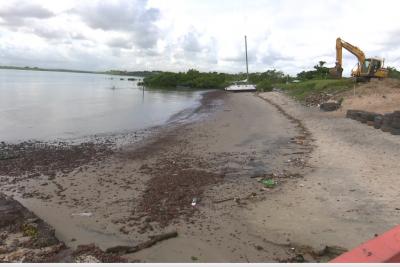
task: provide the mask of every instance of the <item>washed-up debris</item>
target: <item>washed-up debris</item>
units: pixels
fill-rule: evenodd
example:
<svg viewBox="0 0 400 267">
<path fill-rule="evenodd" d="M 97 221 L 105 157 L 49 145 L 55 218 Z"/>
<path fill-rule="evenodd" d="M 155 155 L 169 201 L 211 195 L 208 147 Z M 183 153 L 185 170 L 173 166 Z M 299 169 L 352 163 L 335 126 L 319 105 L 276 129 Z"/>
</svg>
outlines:
<svg viewBox="0 0 400 267">
<path fill-rule="evenodd" d="M 36 141 L 29 141 L 16 144 L 12 144 L 0 143 L 0 176 L 18 177 L 25 176 L 32 178 L 43 175 L 53 178 L 57 172 L 68 173 L 72 171 L 76 168 L 88 163 L 101 160 L 113 153 L 111 147 L 107 144 L 89 142 L 77 144 L 68 144 L 64 142 L 60 142 L 48 143 Z M 33 175 L 32 177 L 28 176 Z"/>
<path fill-rule="evenodd" d="M 320 107 L 321 110 L 326 111 L 334 111 L 340 108 L 341 104 L 342 103 L 338 102 L 334 101 L 336 102 L 329 102 L 321 103 L 319 107 Z"/>
<path fill-rule="evenodd" d="M 283 263 L 310 262 L 327 262 L 346 252 L 346 249 L 336 246 L 325 246 L 322 250 L 317 250 L 309 246 L 300 246 L 296 247 L 290 247 L 290 251 L 295 254 L 285 259 L 275 259 L 279 262 Z"/>
<path fill-rule="evenodd" d="M 178 236 L 178 232 L 177 231 L 173 231 L 171 232 L 170 232 L 158 235 L 152 236 L 151 239 L 135 246 L 117 246 L 106 249 L 106 253 L 109 253 L 119 255 L 134 253 L 143 249 L 148 248 L 154 245 L 159 242 L 172 238 L 174 238 Z"/>
<path fill-rule="evenodd" d="M 80 213 L 72 213 L 71 216 L 76 216 L 87 217 L 91 217 L 93 214 L 90 212 L 84 212 Z"/>
<path fill-rule="evenodd" d="M 121 263 L 127 262 L 127 260 L 111 253 L 105 252 L 93 244 L 89 244 L 87 245 L 79 245 L 75 251 L 72 254 L 75 259 L 74 262 L 83 263 L 108 263 L 123 262 Z"/>
<path fill-rule="evenodd" d="M 65 244 L 56 238 L 54 228 L 42 220 L 11 197 L 5 195 L 0 192 L 0 262 L 32 262 L 36 263 L 49 262 L 53 263 L 56 262 L 126 262 L 126 259 L 120 258 L 119 256 L 106 253 L 93 244 L 87 245 L 80 245 L 75 251 L 65 246 Z"/>
<path fill-rule="evenodd" d="M 267 179 L 271 179 L 275 180 L 275 181 L 279 179 L 296 178 L 301 177 L 302 175 L 298 173 L 290 173 L 283 171 L 285 172 L 269 173 L 265 174 L 261 176 L 255 177 L 258 182 L 260 182 L 263 180 Z M 291 160 L 288 160 L 288 162 L 291 162 Z"/>
<path fill-rule="evenodd" d="M 330 100 L 333 96 L 332 94 L 323 93 L 323 92 L 321 93 L 315 93 L 310 95 L 306 97 L 304 101 L 305 105 L 310 107 L 313 106 L 317 106 L 321 104 Z"/>
<path fill-rule="evenodd" d="M 261 182 L 264 186 L 268 188 L 272 188 L 275 187 L 276 183 L 277 182 L 272 179 L 264 179 L 262 180 L 261 181 Z"/>
<path fill-rule="evenodd" d="M 304 159 L 302 158 L 294 158 L 287 160 L 287 163 L 293 165 L 297 167 L 305 167 L 306 165 L 306 163 Z"/>
<path fill-rule="evenodd" d="M 146 188 L 136 210 L 137 213 L 146 214 L 146 217 L 152 222 L 156 222 L 162 227 L 166 226 L 180 217 L 187 219 L 195 213 L 197 209 L 194 209 L 187 204 L 193 202 L 193 196 L 196 196 L 196 206 L 200 199 L 204 190 L 205 186 L 215 184 L 221 181 L 224 176 L 218 174 L 205 171 L 200 169 L 188 168 L 187 161 L 183 160 L 179 161 L 168 159 L 163 159 L 157 163 L 156 168 L 152 168 L 149 173 L 153 176 L 147 183 Z M 207 163 L 199 162 L 197 163 L 206 166 Z M 176 173 L 179 175 L 174 175 Z"/>
<path fill-rule="evenodd" d="M 49 225 L 34 214 L 28 210 L 17 201 L 10 197 L 0 193 L 0 231 L 1 235 L 0 242 L 0 262 L 48 262 L 57 253 L 65 249 L 65 245 L 56 238 L 54 229 Z"/>
<path fill-rule="evenodd" d="M 216 200 L 212 202 L 214 203 L 222 203 L 228 201 L 234 200 L 236 198 L 234 197 L 228 197 L 230 198 L 220 199 L 222 200 Z"/>
<path fill-rule="evenodd" d="M 193 207 L 197 205 L 198 200 L 195 196 L 195 199 L 194 197 L 191 204 Z"/>
<path fill-rule="evenodd" d="M 247 196 L 242 198 L 240 197 L 231 197 L 223 199 L 213 201 L 213 203 L 217 203 L 216 204 L 225 202 L 233 200 L 234 201 L 238 203 L 239 203 L 241 199 L 244 200 L 245 200 L 256 197 L 257 195 L 257 193 L 253 192 L 251 193 Z"/>
</svg>

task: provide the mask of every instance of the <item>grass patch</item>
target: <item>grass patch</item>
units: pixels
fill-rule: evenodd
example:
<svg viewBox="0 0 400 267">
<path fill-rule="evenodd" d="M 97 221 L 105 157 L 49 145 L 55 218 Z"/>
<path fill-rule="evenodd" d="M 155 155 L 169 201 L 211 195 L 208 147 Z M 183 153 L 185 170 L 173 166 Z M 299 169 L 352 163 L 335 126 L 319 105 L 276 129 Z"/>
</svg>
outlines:
<svg viewBox="0 0 400 267">
<path fill-rule="evenodd" d="M 23 235 L 25 236 L 28 236 L 32 238 L 37 238 L 38 234 L 38 229 L 34 226 L 30 224 L 25 224 L 23 225 L 22 226 Z"/>
<path fill-rule="evenodd" d="M 392 67 L 387 67 L 388 71 L 389 71 L 388 76 L 389 78 L 400 79 L 400 70 L 399 72 L 396 68 Z"/>
<path fill-rule="evenodd" d="M 291 96 L 300 101 L 304 101 L 306 97 L 315 94 L 323 92 L 326 93 L 336 93 L 344 91 L 351 89 L 354 84 L 354 80 L 345 78 L 340 80 L 336 79 L 312 80 L 302 81 L 297 83 L 281 84 L 276 84 L 275 87 L 284 90 Z"/>
</svg>

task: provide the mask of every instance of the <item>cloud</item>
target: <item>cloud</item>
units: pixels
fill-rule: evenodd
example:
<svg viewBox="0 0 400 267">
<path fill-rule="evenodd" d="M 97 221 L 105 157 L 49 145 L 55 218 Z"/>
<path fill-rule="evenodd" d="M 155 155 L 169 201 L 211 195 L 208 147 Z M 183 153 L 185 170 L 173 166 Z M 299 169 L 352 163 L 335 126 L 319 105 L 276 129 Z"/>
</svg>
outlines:
<svg viewBox="0 0 400 267">
<path fill-rule="evenodd" d="M 203 51 L 202 50 L 202 48 L 198 39 L 199 37 L 198 33 L 194 31 L 192 31 L 184 35 L 182 42 L 182 46 L 184 50 L 185 51 L 190 53 L 191 52 L 195 53 Z"/>
<path fill-rule="evenodd" d="M 237 46 L 237 48 L 233 51 L 222 52 L 220 57 L 219 60 L 223 61 L 236 63 L 240 63 L 244 64 L 245 62 L 245 49 L 246 48 Z M 250 64 L 254 63 L 257 59 L 257 52 L 255 48 L 250 48 L 252 49 L 248 49 L 248 58 L 249 64 Z"/>
<path fill-rule="evenodd" d="M 60 28 L 55 28 L 47 26 L 35 25 L 30 29 L 27 31 L 30 32 L 35 35 L 43 38 L 49 40 L 85 40 L 87 39 L 82 33 L 71 30 L 64 29 Z"/>
<path fill-rule="evenodd" d="M 133 43 L 131 39 L 130 38 L 116 37 L 117 38 L 113 38 L 108 41 L 107 44 L 108 45 L 112 47 L 119 48 L 129 49 L 133 47 Z"/>
<path fill-rule="evenodd" d="M 41 0 L 0 0 L 0 64 L 37 65 L 52 67 L 108 69 L 112 68 L 182 71 L 192 68 L 208 71 L 214 70 L 228 72 L 245 71 L 244 35 L 248 36 L 248 51 L 250 71 L 263 71 L 274 68 L 295 74 L 305 69 L 311 69 L 320 60 L 327 61 L 327 66 L 333 66 L 335 59 L 335 39 L 339 36 L 362 48 L 366 55 L 386 58 L 387 65 L 399 68 L 400 60 L 398 13 L 399 2 L 394 0 L 382 0 L 379 12 L 384 15 L 366 27 L 349 27 L 366 18 L 376 16 L 376 3 L 372 0 L 353 0 L 344 5 L 338 0 L 327 0 L 321 3 L 310 0 L 297 1 L 293 0 L 272 1 L 260 0 L 245 1 L 241 0 L 223 1 L 206 0 L 198 1 L 176 0 L 92 0 L 88 1 L 76 0 L 63 1 Z M 356 62 L 356 58 L 344 51 L 345 71 L 350 70 Z"/>
<path fill-rule="evenodd" d="M 44 19 L 49 18 L 55 15 L 54 13 L 41 6 L 34 3 L 28 2 L 24 2 L 20 1 L 20 2 L 11 3 L 10 5 L 0 8 L 0 17 L 4 24 L 16 26 L 24 24 L 25 21 L 29 19 Z"/>
<path fill-rule="evenodd" d="M 400 29 L 396 29 L 386 33 L 385 38 L 384 36 L 383 40 L 379 41 L 379 44 L 383 49 L 388 50 L 393 50 L 398 49 L 400 41 Z"/>
<path fill-rule="evenodd" d="M 294 59 L 293 57 L 285 56 L 280 53 L 275 51 L 272 51 L 268 54 L 263 56 L 261 60 L 262 63 L 266 64 L 271 65 L 278 61 L 289 61 Z"/>
<path fill-rule="evenodd" d="M 209 70 L 210 66 L 218 64 L 218 46 L 217 42 L 215 38 L 204 33 L 200 33 L 200 32 L 192 26 L 187 32 L 178 37 L 178 42 L 173 44 L 169 45 L 167 49 L 172 55 L 173 60 L 178 64 L 183 65 L 187 65 L 185 69 L 194 68 L 202 70 Z"/>
<path fill-rule="evenodd" d="M 132 36 L 132 40 L 139 48 L 151 48 L 155 46 L 159 37 L 159 30 L 155 23 L 156 23 L 160 16 L 160 11 L 155 8 L 147 8 L 147 0 L 125 1 L 120 0 L 118 1 L 98 1 L 85 6 L 78 7 L 70 11 L 72 13 L 78 14 L 85 23 L 90 27 L 94 29 L 100 29 L 104 31 L 115 31 L 128 33 Z M 116 40 L 114 42 L 122 44 Z"/>
</svg>

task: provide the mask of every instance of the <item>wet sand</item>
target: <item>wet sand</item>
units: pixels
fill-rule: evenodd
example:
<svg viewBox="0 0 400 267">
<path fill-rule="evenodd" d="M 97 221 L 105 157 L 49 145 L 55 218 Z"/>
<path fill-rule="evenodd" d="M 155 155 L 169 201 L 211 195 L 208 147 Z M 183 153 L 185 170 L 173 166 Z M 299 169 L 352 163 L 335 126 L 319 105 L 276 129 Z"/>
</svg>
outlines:
<svg viewBox="0 0 400 267">
<path fill-rule="evenodd" d="M 206 94 L 195 115 L 203 119 L 172 124 L 157 131 L 141 141 L 113 148 L 111 153 L 102 153 L 101 157 L 88 161 L 82 160 L 82 166 L 48 175 L 44 172 L 34 176 L 2 177 L 1 182 L 1 191 L 14 197 L 48 223 L 55 228 L 57 237 L 73 248 L 81 244 L 94 243 L 102 249 L 120 245 L 134 246 L 154 235 L 177 229 L 178 237 L 161 242 L 147 249 L 122 256 L 130 261 L 155 262 L 258 262 L 285 261 L 325 261 L 333 256 L 328 253 L 315 251 L 311 248 L 295 245 L 296 241 L 289 230 L 283 231 L 268 226 L 270 222 L 291 221 L 306 214 L 286 215 L 287 204 L 282 204 L 279 199 L 292 195 L 291 190 L 302 184 L 312 169 L 307 163 L 314 147 L 311 134 L 299 120 L 279 107 L 251 93 L 232 94 L 223 92 L 211 92 Z M 260 183 L 266 179 L 274 184 L 267 187 Z"/>
</svg>

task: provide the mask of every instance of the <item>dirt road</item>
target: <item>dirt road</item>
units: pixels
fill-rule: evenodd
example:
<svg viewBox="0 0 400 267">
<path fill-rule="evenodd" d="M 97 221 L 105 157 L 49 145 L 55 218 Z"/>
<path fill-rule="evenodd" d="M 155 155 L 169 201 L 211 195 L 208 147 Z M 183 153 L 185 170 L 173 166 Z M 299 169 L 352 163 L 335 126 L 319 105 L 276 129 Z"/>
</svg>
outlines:
<svg viewBox="0 0 400 267">
<path fill-rule="evenodd" d="M 285 235 L 289 235 L 294 243 L 311 245 L 315 247 L 329 245 L 337 245 L 349 249 L 395 226 L 399 223 L 400 208 L 398 202 L 399 198 L 400 172 L 398 161 L 400 154 L 400 139 L 395 136 L 379 131 L 365 125 L 342 117 L 338 117 L 334 114 L 324 113 L 312 108 L 306 108 L 278 93 L 261 93 L 261 97 L 271 100 L 283 107 L 286 111 L 302 121 L 313 135 L 315 147 L 309 162 L 314 171 L 306 175 L 300 185 L 288 184 L 285 190 L 288 194 L 276 195 L 272 204 L 276 211 L 273 217 L 265 223 L 264 233 L 270 239 L 283 243 Z M 253 218 L 253 222 L 256 228 L 263 219 L 262 211 L 265 203 L 259 202 L 253 206 L 253 210 L 248 212 L 248 216 Z"/>
</svg>

